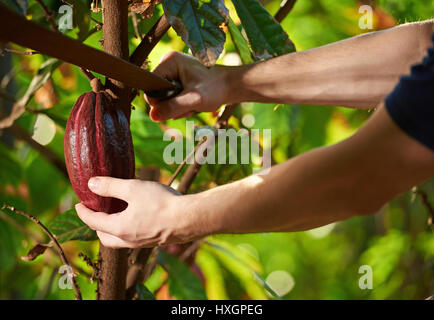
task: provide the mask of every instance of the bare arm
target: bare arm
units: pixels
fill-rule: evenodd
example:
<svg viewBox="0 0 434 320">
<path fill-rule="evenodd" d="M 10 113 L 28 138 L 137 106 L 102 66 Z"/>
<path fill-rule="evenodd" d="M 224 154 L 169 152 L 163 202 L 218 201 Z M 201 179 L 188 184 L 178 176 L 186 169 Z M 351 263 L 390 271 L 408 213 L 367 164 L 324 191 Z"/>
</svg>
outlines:
<svg viewBox="0 0 434 320">
<path fill-rule="evenodd" d="M 228 67 L 218 66 L 207 69 L 194 60 L 181 54 L 173 53 L 166 57 L 156 69 L 156 73 L 166 77 L 180 79 L 186 90 L 176 98 L 166 101 L 148 100 L 153 107 L 151 117 L 155 120 L 162 120 L 190 115 L 193 111 L 213 111 L 223 104 L 248 101 L 294 104 L 339 105 L 351 107 L 368 108 L 377 106 L 393 88 L 400 76 L 409 72 L 411 65 L 421 60 L 430 44 L 431 35 L 434 31 L 434 20 L 406 24 L 385 31 L 373 32 L 310 50 L 286 55 L 263 62 L 241 67 Z"/>
<path fill-rule="evenodd" d="M 374 32 L 355 37 L 310 50 L 280 57 L 258 64 L 232 71 L 234 92 L 233 101 L 253 101 L 295 104 L 336 105 L 351 107 L 371 108 L 377 106 L 395 86 L 400 76 L 409 73 L 410 67 L 421 60 L 426 54 L 426 50 L 429 45 L 434 24 L 434 20 L 426 22 L 405 24 L 385 31 Z"/>
<path fill-rule="evenodd" d="M 374 213 L 397 195 L 425 181 L 434 176 L 434 152 L 410 137 L 394 124 L 384 108 L 380 108 L 367 124 L 352 137 L 336 145 L 313 150 L 272 168 L 268 174 L 263 176 L 254 175 L 242 180 L 195 195 L 187 196 L 187 201 L 197 204 L 193 211 L 197 212 L 196 219 L 202 222 L 202 227 L 209 233 L 231 233 L 285 231 L 297 231 L 309 229 L 355 216 Z"/>
<path fill-rule="evenodd" d="M 125 200 L 129 205 L 125 211 L 117 214 L 96 213 L 80 204 L 76 206 L 79 217 L 92 228 L 96 229 L 103 244 L 112 247 L 143 247 L 190 241 L 210 234 L 288 231 L 301 231 L 356 216 L 373 213 L 393 197 L 434 176 L 434 152 L 410 137 L 394 124 L 384 108 L 380 108 L 367 124 L 352 137 L 338 144 L 308 152 L 272 168 L 267 176 L 254 175 L 236 182 L 193 195 L 177 196 L 158 183 L 135 180 L 124 180 L 106 177 L 91 180 L 90 189 L 101 196 L 111 196 Z"/>
</svg>

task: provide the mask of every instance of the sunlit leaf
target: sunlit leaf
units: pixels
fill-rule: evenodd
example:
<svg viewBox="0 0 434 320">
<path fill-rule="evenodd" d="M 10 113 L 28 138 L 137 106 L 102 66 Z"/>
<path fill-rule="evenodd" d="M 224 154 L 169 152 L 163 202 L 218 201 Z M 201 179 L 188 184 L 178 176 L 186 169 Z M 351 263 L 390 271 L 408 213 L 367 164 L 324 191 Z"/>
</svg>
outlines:
<svg viewBox="0 0 434 320">
<path fill-rule="evenodd" d="M 209 1 L 199 0 L 162 0 L 164 11 L 169 22 L 177 33 L 190 48 L 194 56 L 200 60 L 204 65 L 209 66 L 213 65 L 223 50 L 225 39 L 225 34 L 221 27 L 222 25 L 227 23 L 228 19 L 228 11 L 224 4 L 224 0 L 213 0 Z"/>
<path fill-rule="evenodd" d="M 295 51 L 295 47 L 288 37 L 286 33 L 280 25 L 260 3 L 256 0 L 232 0 L 248 38 L 254 54 L 259 59 L 266 59 Z"/>
<path fill-rule="evenodd" d="M 241 32 L 235 24 L 231 18 L 229 22 L 228 26 L 231 37 L 243 63 L 244 64 L 248 64 L 253 63 L 253 61 L 251 53 L 247 42 L 242 35 Z"/>
</svg>

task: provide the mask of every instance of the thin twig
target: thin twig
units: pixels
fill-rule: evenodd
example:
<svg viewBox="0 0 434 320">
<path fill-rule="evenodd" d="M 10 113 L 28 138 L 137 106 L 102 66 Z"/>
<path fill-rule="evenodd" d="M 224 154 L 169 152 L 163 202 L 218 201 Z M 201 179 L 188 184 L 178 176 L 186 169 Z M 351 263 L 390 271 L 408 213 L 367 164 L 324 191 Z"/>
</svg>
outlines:
<svg viewBox="0 0 434 320">
<path fill-rule="evenodd" d="M 130 12 L 130 14 L 134 30 L 135 34 L 135 36 L 141 40 L 143 39 L 143 36 L 141 34 L 138 26 L 138 22 L 137 18 L 136 13 L 132 12 Z"/>
<path fill-rule="evenodd" d="M 92 268 L 93 272 L 91 276 L 90 274 L 90 281 L 93 283 L 94 280 L 99 278 L 100 273 L 100 269 L 99 262 L 93 262 L 88 256 L 81 252 L 78 255 L 78 257 L 82 258 L 87 265 Z"/>
<path fill-rule="evenodd" d="M 149 257 L 148 261 L 152 261 L 152 262 L 147 264 L 144 271 L 144 275 L 143 277 L 145 282 L 147 278 L 148 279 L 153 272 L 158 263 L 156 256 L 158 255 L 158 252 L 159 250 L 157 246 L 152 252 L 150 257 Z"/>
<path fill-rule="evenodd" d="M 41 228 L 46 234 L 54 244 L 56 248 L 62 262 L 70 268 L 72 268 L 67 259 L 62 248 L 55 237 L 45 226 L 40 220 L 33 216 L 15 208 L 9 205 L 4 204 L 1 209 L 7 209 L 19 215 L 23 216 L 32 221 L 41 227 Z M 76 300 L 82 300 L 81 295 L 80 289 L 77 284 L 75 277 L 75 275 L 72 275 L 72 281 Z"/>
<path fill-rule="evenodd" d="M 147 263 L 153 251 L 153 248 L 142 248 L 138 249 L 134 249 L 132 253 L 129 257 L 129 263 L 130 265 L 127 273 L 126 282 L 126 299 L 129 300 L 133 299 L 136 293 L 136 284 L 144 282 L 145 271 Z"/>
<path fill-rule="evenodd" d="M 78 257 L 82 258 L 85 263 L 90 267 L 96 271 L 98 270 L 98 264 L 97 262 L 93 262 L 90 257 L 81 252 L 78 255 Z"/>
<path fill-rule="evenodd" d="M 191 256 L 195 254 L 195 253 L 199 247 L 204 241 L 204 239 L 203 238 L 196 241 L 192 242 L 190 246 L 181 254 L 180 259 L 180 260 L 185 261 L 187 261 Z"/>
<path fill-rule="evenodd" d="M 62 2 L 68 5 L 73 8 L 74 8 L 74 5 L 71 3 L 65 0 L 61 0 Z"/>
<path fill-rule="evenodd" d="M 40 52 L 36 51 L 21 51 L 13 49 L 5 48 L 4 49 L 5 51 L 16 54 L 23 55 L 31 55 L 40 54 Z"/>
<path fill-rule="evenodd" d="M 96 23 L 96 30 L 101 30 L 103 26 L 103 23 L 97 20 L 92 17 L 90 17 L 91 20 Z"/>
<path fill-rule="evenodd" d="M 421 197 L 422 202 L 426 208 L 430 215 L 430 225 L 433 225 L 434 221 L 434 209 L 429 200 L 428 195 L 425 191 L 419 188 L 417 188 L 417 195 L 418 193 Z"/>
<path fill-rule="evenodd" d="M 180 193 L 185 194 L 189 191 L 188 190 L 199 172 L 202 165 L 195 157 L 195 161 L 187 169 L 185 173 L 182 177 L 177 189 Z M 228 121 L 230 117 L 233 113 L 235 109 L 240 105 L 238 104 L 231 104 L 226 106 L 223 112 L 220 116 L 216 122 L 214 126 L 215 129 L 222 129 L 227 127 Z M 201 157 L 207 157 L 204 153 Z M 218 139 L 218 134 L 215 138 Z M 208 142 L 212 143 L 213 141 Z"/>
<path fill-rule="evenodd" d="M 6 90 L 8 86 L 14 78 L 18 72 L 19 70 L 19 68 L 13 68 L 10 70 L 4 75 L 0 82 L 0 90 Z"/>
<path fill-rule="evenodd" d="M 274 17 L 280 24 L 286 16 L 290 13 L 294 6 L 296 2 L 296 0 L 287 0 L 283 3 L 284 0 L 282 1 L 282 5 L 281 6 L 275 15 Z"/>
<path fill-rule="evenodd" d="M 49 10 L 42 0 L 36 0 L 40 5 L 42 8 L 47 21 L 49 22 L 54 30 L 59 32 L 58 27 L 54 19 L 54 13 Z"/>
<path fill-rule="evenodd" d="M 130 57 L 130 62 L 139 66 L 141 66 L 146 60 L 151 51 L 166 33 L 169 29 L 170 25 L 166 18 L 164 14 L 163 14 L 149 31 L 143 38 L 141 42 L 137 47 Z"/>
<path fill-rule="evenodd" d="M 89 70 L 88 70 L 82 67 L 80 67 L 81 72 L 85 75 L 86 78 L 90 81 L 96 78 L 95 77 Z"/>
<path fill-rule="evenodd" d="M 37 243 L 42 243 L 44 240 L 35 234 L 29 231 L 20 224 L 16 222 L 17 221 L 9 216 L 10 215 L 4 214 L 0 214 L 0 219 L 1 219 L 10 224 L 19 231 L 32 240 Z M 72 262 L 71 263 L 72 267 L 76 270 L 77 270 L 79 274 L 81 274 L 85 275 L 90 278 L 92 274 L 90 274 Z M 52 246 L 47 249 L 56 254 L 58 252 Z"/>
<path fill-rule="evenodd" d="M 192 157 L 201 145 L 206 141 L 206 137 L 203 138 L 195 147 L 185 158 L 180 164 L 177 168 L 173 175 L 171 177 L 167 185 L 169 186 L 173 185 L 172 184 L 175 180 L 186 164 L 188 160 Z"/>
</svg>

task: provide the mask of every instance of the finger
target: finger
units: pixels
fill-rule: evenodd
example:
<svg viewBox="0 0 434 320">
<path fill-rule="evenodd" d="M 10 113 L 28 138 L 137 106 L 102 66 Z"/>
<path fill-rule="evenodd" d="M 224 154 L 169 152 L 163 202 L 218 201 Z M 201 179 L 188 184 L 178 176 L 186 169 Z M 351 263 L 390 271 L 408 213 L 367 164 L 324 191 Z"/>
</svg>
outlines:
<svg viewBox="0 0 434 320">
<path fill-rule="evenodd" d="M 101 212 L 97 212 L 92 210 L 80 203 L 75 206 L 75 208 L 80 219 L 92 229 L 95 230 L 102 231 L 106 233 L 116 234 L 118 230 L 119 226 L 119 214 L 109 214 Z"/>
<path fill-rule="evenodd" d="M 139 243 L 137 243 L 126 241 L 120 238 L 110 234 L 101 231 L 97 231 L 97 234 L 101 242 L 105 247 L 114 248 L 138 248 L 140 247 Z"/>
<path fill-rule="evenodd" d="M 162 101 L 159 99 L 148 96 L 145 94 L 144 93 L 144 98 L 147 103 L 151 106 L 155 106 L 159 104 Z"/>
<path fill-rule="evenodd" d="M 122 179 L 110 177 L 92 177 L 88 182 L 88 186 L 91 191 L 98 195 L 108 197 L 112 197 L 124 200 L 128 202 L 131 198 L 132 192 L 135 188 L 136 181 L 133 179 Z"/>
<path fill-rule="evenodd" d="M 159 64 L 156 68 L 154 68 L 152 72 L 157 75 L 164 78 L 174 79 L 178 79 L 179 77 L 179 72 L 178 65 L 179 59 L 182 59 L 182 54 L 174 51 L 170 52 L 162 57 Z"/>
<path fill-rule="evenodd" d="M 187 91 L 189 92 L 182 93 L 175 97 L 169 100 L 161 101 L 152 108 L 150 114 L 151 119 L 155 121 L 160 121 L 177 118 L 184 114 L 199 110 L 202 100 L 200 93 L 196 91 Z"/>
</svg>

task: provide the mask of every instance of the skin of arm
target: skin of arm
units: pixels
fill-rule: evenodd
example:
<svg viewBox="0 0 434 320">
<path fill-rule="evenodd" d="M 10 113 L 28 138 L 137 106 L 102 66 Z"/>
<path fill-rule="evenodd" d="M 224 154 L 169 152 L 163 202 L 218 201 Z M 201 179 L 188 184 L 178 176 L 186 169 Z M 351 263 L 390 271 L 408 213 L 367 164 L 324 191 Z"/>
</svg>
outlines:
<svg viewBox="0 0 434 320">
<path fill-rule="evenodd" d="M 297 52 L 250 65 L 237 67 L 227 67 L 218 65 L 209 69 L 204 67 L 196 59 L 174 52 L 167 54 L 154 72 L 160 76 L 180 80 L 184 86 L 184 91 L 173 99 L 162 101 L 150 98 L 146 98 L 152 107 L 151 118 L 156 121 L 185 117 L 195 112 L 214 111 L 223 104 L 251 101 L 288 104 L 337 105 L 350 107 L 371 108 L 379 104 L 393 88 L 400 76 L 409 72 L 411 65 L 422 59 L 431 43 L 431 36 L 434 30 L 434 20 L 406 24 L 383 31 L 368 33 L 307 51 Z"/>
<path fill-rule="evenodd" d="M 148 247 L 190 241 L 207 235 L 219 233 L 235 233 L 301 231 L 356 216 L 372 214 L 397 195 L 434 176 L 434 152 L 407 135 L 390 118 L 383 106 L 370 119 L 354 136 L 338 144 L 310 151 L 271 168 L 267 175 L 256 175 L 197 194 L 178 196 L 168 188 L 158 183 L 135 180 L 124 180 L 106 177 L 92 178 L 89 182 L 90 189 L 99 195 L 116 197 L 127 201 L 129 205 L 125 211 L 112 215 L 93 211 L 80 204 L 75 207 L 79 217 L 92 228 L 96 230 L 103 244 L 109 247 Z"/>
</svg>

